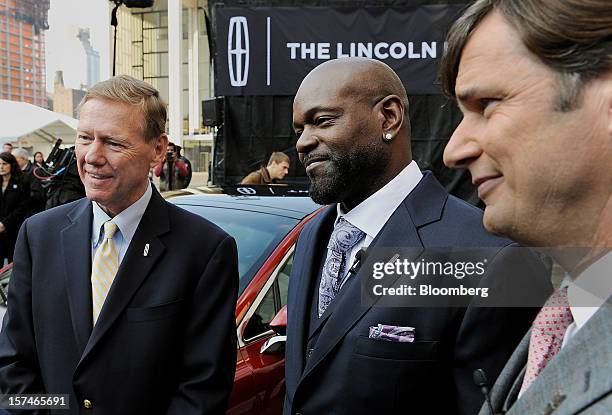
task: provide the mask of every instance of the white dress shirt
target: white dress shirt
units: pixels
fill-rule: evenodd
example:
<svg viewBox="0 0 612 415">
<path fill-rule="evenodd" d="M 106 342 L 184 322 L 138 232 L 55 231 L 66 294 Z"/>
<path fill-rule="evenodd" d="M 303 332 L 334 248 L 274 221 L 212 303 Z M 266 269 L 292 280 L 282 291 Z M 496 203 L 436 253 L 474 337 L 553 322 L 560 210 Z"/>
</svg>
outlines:
<svg viewBox="0 0 612 415">
<path fill-rule="evenodd" d="M 356 227 L 365 233 L 365 237 L 350 250 L 348 252 L 346 264 L 343 277 L 343 285 L 346 281 L 348 272 L 354 262 L 357 252 L 363 247 L 368 247 L 389 219 L 393 213 L 418 184 L 423 176 L 416 162 L 412 161 L 409 165 L 405 167 L 402 171 L 384 186 L 358 205 L 346 213 L 342 210 L 340 202 L 337 205 L 337 215 L 334 225 L 336 225 L 340 217 L 342 217 Z"/>
<path fill-rule="evenodd" d="M 591 265 L 574 280 L 567 274 L 562 286 L 568 285 L 568 300 L 574 321 L 567 329 L 562 344 L 562 349 L 600 308 L 612 294 L 612 252 L 609 252 Z"/>
<path fill-rule="evenodd" d="M 152 189 L 150 181 L 147 179 L 148 185 L 144 194 L 134 203 L 111 219 L 106 212 L 105 213 L 96 201 L 92 203 L 93 210 L 92 233 L 92 247 L 91 251 L 92 257 L 92 263 L 98 246 L 102 243 L 104 231 L 103 228 L 104 223 L 112 219 L 118 228 L 112 239 L 119 252 L 119 264 L 121 264 L 126 252 L 152 196 Z"/>
</svg>

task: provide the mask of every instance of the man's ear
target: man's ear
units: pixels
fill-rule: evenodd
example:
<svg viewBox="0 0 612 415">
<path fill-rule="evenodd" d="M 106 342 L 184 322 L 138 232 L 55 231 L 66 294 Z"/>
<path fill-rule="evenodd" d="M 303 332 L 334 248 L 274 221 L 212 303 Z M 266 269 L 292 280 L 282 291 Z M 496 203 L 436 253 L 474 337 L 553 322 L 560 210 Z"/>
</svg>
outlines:
<svg viewBox="0 0 612 415">
<path fill-rule="evenodd" d="M 159 164 L 165 157 L 168 145 L 168 137 L 164 132 L 155 140 L 154 152 L 154 156 L 150 164 L 152 168 Z"/>
<path fill-rule="evenodd" d="M 404 114 L 405 110 L 404 105 L 401 100 L 397 95 L 390 95 L 380 100 L 380 109 L 382 117 L 382 124 L 383 136 L 389 132 L 394 138 L 398 133 L 403 125 L 404 121 Z"/>
</svg>

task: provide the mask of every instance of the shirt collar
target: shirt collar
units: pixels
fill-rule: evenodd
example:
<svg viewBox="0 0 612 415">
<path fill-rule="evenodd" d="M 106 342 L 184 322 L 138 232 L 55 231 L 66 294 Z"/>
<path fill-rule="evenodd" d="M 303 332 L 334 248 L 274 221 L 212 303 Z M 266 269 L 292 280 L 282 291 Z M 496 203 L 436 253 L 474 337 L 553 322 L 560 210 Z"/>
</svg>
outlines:
<svg viewBox="0 0 612 415">
<path fill-rule="evenodd" d="M 134 235 L 142 217 L 148 205 L 152 195 L 152 187 L 150 181 L 147 179 L 148 185 L 144 193 L 137 201 L 121 212 L 112 219 L 117 226 L 126 244 L 129 244 Z M 94 246 L 99 240 L 102 226 L 107 221 L 111 219 L 105 211 L 99 206 L 97 202 L 92 202 L 93 212 L 92 239 Z"/>
<path fill-rule="evenodd" d="M 573 318 L 578 328 L 581 328 L 597 311 L 612 294 L 612 251 L 608 253 L 592 264 L 575 279 L 566 274 L 564 285 L 568 285 L 568 300 Z"/>
<path fill-rule="evenodd" d="M 394 212 L 408 195 L 417 185 L 423 176 L 416 162 L 414 160 L 408 165 L 402 171 L 384 186 L 347 213 L 343 213 L 340 202 L 337 205 L 337 214 L 336 223 L 341 216 L 353 225 L 362 230 L 365 234 L 374 239 Z"/>
</svg>

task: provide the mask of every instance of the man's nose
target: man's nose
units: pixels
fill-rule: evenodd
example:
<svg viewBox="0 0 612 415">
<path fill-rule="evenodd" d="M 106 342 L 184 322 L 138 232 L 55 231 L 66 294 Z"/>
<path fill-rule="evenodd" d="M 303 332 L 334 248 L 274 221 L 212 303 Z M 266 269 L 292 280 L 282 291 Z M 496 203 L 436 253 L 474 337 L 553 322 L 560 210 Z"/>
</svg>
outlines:
<svg viewBox="0 0 612 415">
<path fill-rule="evenodd" d="M 308 153 L 318 145 L 318 139 L 307 126 L 306 126 L 300 135 L 296 144 L 296 148 L 298 153 L 302 155 L 300 158 L 302 160 L 304 154 Z"/>
<path fill-rule="evenodd" d="M 482 152 L 478 139 L 478 135 L 475 129 L 464 119 L 455 130 L 445 148 L 443 155 L 443 160 L 445 165 L 451 168 L 466 168 L 472 161 L 480 156 Z"/>
<path fill-rule="evenodd" d="M 87 147 L 87 151 L 85 155 L 85 161 L 87 164 L 98 165 L 104 164 L 106 159 L 105 158 L 104 150 L 105 148 L 104 143 L 100 140 L 94 139 L 92 143 Z"/>
</svg>

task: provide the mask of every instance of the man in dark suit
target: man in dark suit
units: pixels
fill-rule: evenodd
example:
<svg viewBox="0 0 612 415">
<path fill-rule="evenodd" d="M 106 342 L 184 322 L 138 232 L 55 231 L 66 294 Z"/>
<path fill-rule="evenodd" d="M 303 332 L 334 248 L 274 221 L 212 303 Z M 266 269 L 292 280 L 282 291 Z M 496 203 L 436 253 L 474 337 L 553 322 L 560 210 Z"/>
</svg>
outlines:
<svg viewBox="0 0 612 415">
<path fill-rule="evenodd" d="M 293 125 L 298 136 L 297 149 L 311 181 L 310 194 L 315 202 L 332 205 L 306 225 L 297 244 L 288 297 L 285 414 L 385 414 L 389 413 L 474 414 L 485 399 L 472 381 L 472 372 L 478 368 L 484 369 L 490 378 L 495 378 L 533 316 L 532 309 L 480 308 L 470 305 L 474 297 L 465 298 L 470 307 L 420 306 L 408 299 L 401 305 L 380 306 L 362 300 L 362 287 L 372 275 L 367 263 L 354 273 L 349 271 L 359 250 L 367 245 L 368 257 L 379 252 L 410 248 L 419 252 L 436 247 L 443 249 L 489 247 L 483 284 L 489 284 L 506 274 L 542 273 L 544 267 L 533 253 L 514 250 L 512 241 L 490 235 L 482 228 L 480 210 L 447 194 L 430 172 L 422 173 L 411 157 L 407 94 L 399 78 L 387 65 L 375 60 L 351 58 L 328 61 L 314 69 L 303 81 L 295 97 Z M 393 333 L 376 333 L 391 328 Z"/>
<path fill-rule="evenodd" d="M 527 246 L 543 247 L 566 272 L 565 280 L 544 306 L 501 374 L 491 393 L 493 411 L 511 414 L 610 414 L 612 410 L 612 151 L 612 8 L 609 0 L 576 1 L 560 0 L 478 0 L 466 10 L 449 31 L 448 50 L 441 67 L 441 77 L 445 91 L 456 100 L 464 116 L 445 149 L 444 160 L 449 167 L 469 169 L 481 199 L 485 202 L 484 226 L 492 232 L 510 237 Z M 483 406 L 482 415 L 491 413 L 489 406 Z"/>
<path fill-rule="evenodd" d="M 34 216 L 21 227 L 9 290 L 8 309 L 0 336 L 0 392 L 14 394 L 68 394 L 70 410 L 56 413 L 137 414 L 223 414 L 228 400 L 235 372 L 235 307 L 238 279 L 236 246 L 232 238 L 212 223 L 165 202 L 147 179 L 148 171 L 164 157 L 167 145 L 165 105 L 154 87 L 130 77 L 119 76 L 98 84 L 88 91 L 81 105 L 75 152 L 80 176 L 88 197 Z"/>
</svg>

